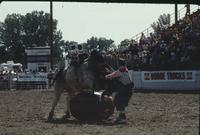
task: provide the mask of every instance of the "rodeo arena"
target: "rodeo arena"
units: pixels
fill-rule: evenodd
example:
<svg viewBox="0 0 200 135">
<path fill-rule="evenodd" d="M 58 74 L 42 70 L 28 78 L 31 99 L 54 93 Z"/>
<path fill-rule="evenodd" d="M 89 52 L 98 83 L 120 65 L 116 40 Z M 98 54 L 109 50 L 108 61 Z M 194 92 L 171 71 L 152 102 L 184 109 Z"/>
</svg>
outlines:
<svg viewBox="0 0 200 135">
<path fill-rule="evenodd" d="M 129 44 L 121 45 L 116 49 L 101 52 L 97 50 L 85 51 L 83 47 L 74 46 L 70 48 L 66 56 L 64 65 L 53 69 L 51 67 L 51 46 L 25 48 L 27 65 L 23 65 L 14 61 L 7 61 L 0 64 L 0 135 L 91 135 L 95 134 L 102 135 L 172 135 L 195 135 L 199 134 L 199 99 L 200 81 L 200 63 L 198 55 L 193 55 L 197 47 L 200 43 L 200 9 L 197 4 L 195 7 L 190 9 L 190 13 L 186 13 L 178 20 L 176 24 L 172 24 L 160 33 L 155 34 L 152 29 L 148 29 L 138 34 L 129 40 Z"/>
</svg>

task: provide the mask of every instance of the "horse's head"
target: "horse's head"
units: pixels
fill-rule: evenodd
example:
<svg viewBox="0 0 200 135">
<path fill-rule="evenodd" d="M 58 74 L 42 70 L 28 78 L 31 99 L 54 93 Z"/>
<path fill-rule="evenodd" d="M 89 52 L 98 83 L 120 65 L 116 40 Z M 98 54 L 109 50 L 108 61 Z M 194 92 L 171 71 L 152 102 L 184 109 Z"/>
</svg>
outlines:
<svg viewBox="0 0 200 135">
<path fill-rule="evenodd" d="M 103 56 L 98 52 L 97 51 L 93 51 L 92 53 L 91 51 L 91 54 L 88 59 L 88 68 L 92 73 L 94 77 L 94 81 L 95 87 L 96 90 L 105 89 L 106 89 L 106 86 L 108 82 L 105 78 L 105 74 L 106 75 L 112 72 L 113 71 L 112 67 L 105 63 Z"/>
</svg>

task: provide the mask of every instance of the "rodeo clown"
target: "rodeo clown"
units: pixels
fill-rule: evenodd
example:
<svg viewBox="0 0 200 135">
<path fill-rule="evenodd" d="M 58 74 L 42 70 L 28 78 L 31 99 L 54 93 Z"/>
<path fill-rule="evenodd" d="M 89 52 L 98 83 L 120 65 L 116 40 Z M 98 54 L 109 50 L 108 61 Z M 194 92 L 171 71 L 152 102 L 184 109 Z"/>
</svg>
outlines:
<svg viewBox="0 0 200 135">
<path fill-rule="evenodd" d="M 110 79 L 111 80 L 115 78 L 118 78 L 119 80 L 120 86 L 118 90 L 117 89 L 117 94 L 115 96 L 114 101 L 116 109 L 118 113 L 118 117 L 116 118 L 114 122 L 117 123 L 121 124 L 125 124 L 126 122 L 125 108 L 127 107 L 130 99 L 132 95 L 133 82 L 131 80 L 129 76 L 128 69 L 126 65 L 126 64 L 125 60 L 120 58 L 119 61 L 119 69 L 105 76 L 106 79 Z"/>
</svg>

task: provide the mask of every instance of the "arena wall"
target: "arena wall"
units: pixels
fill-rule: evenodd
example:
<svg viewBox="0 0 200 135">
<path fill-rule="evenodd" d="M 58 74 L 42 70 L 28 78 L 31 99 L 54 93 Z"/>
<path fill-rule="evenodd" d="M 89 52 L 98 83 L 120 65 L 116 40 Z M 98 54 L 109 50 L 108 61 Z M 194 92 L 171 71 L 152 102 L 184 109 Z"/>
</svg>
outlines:
<svg viewBox="0 0 200 135">
<path fill-rule="evenodd" d="M 185 71 L 136 71 L 130 70 L 129 73 L 131 79 L 134 83 L 134 89 L 139 90 L 200 90 L 200 71 L 189 70 Z M 44 89 L 48 88 L 48 80 L 47 75 L 46 73 L 42 74 L 28 74 L 20 73 L 17 75 L 0 75 L 0 90 L 21 89 Z"/>
<path fill-rule="evenodd" d="M 147 89 L 152 90 L 150 89 L 157 90 L 200 90 L 200 71 L 188 70 L 186 71 L 131 71 L 129 72 L 132 80 L 133 80 L 135 86 L 134 87 L 135 89 L 139 89 L 143 90 Z"/>
</svg>

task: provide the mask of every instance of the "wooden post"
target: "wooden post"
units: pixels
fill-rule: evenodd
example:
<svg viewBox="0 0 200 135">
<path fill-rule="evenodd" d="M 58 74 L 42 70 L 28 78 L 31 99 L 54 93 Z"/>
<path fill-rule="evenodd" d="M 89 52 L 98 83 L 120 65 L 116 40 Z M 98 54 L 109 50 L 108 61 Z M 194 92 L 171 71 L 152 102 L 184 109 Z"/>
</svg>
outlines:
<svg viewBox="0 0 200 135">
<path fill-rule="evenodd" d="M 186 4 L 186 15 L 190 15 L 190 4 Z"/>
<path fill-rule="evenodd" d="M 175 4 L 175 24 L 177 24 L 178 18 L 178 4 Z"/>
<path fill-rule="evenodd" d="M 50 34 L 49 32 L 50 36 L 50 50 L 51 52 L 50 57 L 51 69 L 53 69 L 53 5 L 52 0 L 50 2 Z"/>
</svg>

